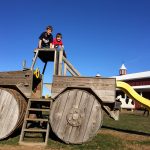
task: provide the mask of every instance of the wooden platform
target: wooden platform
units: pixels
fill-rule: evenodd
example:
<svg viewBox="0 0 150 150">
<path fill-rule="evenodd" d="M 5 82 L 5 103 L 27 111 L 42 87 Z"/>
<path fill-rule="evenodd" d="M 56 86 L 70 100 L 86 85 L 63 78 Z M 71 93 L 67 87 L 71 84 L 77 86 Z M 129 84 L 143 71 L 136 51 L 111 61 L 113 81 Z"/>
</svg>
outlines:
<svg viewBox="0 0 150 150">
<path fill-rule="evenodd" d="M 35 49 L 34 52 L 35 53 L 37 53 L 37 50 L 39 54 L 38 55 L 38 56 L 44 63 L 49 61 L 53 61 L 54 62 L 55 57 L 55 53 L 57 50 L 53 48 L 49 49 L 51 48 L 43 48 L 39 49 Z M 63 51 L 63 54 L 66 58 L 66 54 L 65 51 Z"/>
</svg>

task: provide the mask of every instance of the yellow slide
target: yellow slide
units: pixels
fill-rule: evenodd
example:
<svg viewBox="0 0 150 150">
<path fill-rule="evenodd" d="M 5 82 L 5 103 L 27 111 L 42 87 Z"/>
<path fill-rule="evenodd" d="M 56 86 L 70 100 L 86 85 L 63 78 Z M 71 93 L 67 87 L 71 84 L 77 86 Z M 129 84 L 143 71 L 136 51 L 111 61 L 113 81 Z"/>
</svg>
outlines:
<svg viewBox="0 0 150 150">
<path fill-rule="evenodd" d="M 146 107 L 148 107 L 150 110 L 150 100 L 145 98 L 141 96 L 128 84 L 124 82 L 120 81 L 116 81 L 116 85 L 118 89 L 119 88 L 123 91 L 131 98 L 137 101 Z"/>
</svg>

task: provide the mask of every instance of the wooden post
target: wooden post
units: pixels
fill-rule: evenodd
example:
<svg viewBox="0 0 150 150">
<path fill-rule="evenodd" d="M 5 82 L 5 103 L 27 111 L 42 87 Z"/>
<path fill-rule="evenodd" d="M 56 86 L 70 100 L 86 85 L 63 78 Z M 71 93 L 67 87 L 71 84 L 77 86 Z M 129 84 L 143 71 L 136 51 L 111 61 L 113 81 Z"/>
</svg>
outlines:
<svg viewBox="0 0 150 150">
<path fill-rule="evenodd" d="M 55 49 L 54 56 L 54 75 L 58 75 L 58 64 L 57 66 L 58 62 L 57 56 L 58 54 L 56 53 L 58 53 Z"/>
<path fill-rule="evenodd" d="M 31 70 L 33 70 L 36 60 L 38 56 L 39 51 L 37 50 L 35 53 L 35 55 L 33 59 L 33 64 L 32 62 Z"/>
<path fill-rule="evenodd" d="M 67 65 L 64 61 L 64 76 L 68 75 L 67 74 Z"/>
<path fill-rule="evenodd" d="M 59 54 L 59 60 L 58 71 L 58 75 L 62 75 L 62 61 L 63 53 L 63 49 L 62 49 L 58 52 Z"/>
<path fill-rule="evenodd" d="M 44 75 L 47 64 L 47 62 L 46 62 L 43 69 L 42 74 Z"/>
</svg>

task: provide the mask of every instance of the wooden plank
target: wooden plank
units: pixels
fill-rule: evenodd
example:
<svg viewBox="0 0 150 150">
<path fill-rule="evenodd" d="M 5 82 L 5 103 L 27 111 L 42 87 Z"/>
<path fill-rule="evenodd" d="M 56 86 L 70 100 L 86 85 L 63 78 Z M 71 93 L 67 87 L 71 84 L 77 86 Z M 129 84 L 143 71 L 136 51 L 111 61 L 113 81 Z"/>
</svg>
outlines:
<svg viewBox="0 0 150 150">
<path fill-rule="evenodd" d="M 74 97 L 76 93 L 71 91 L 67 91 L 65 92 L 57 98 L 57 100 L 53 103 L 52 108 L 52 110 L 50 114 L 50 121 L 52 129 L 56 135 L 62 139 L 63 139 L 64 135 L 67 130 L 67 123 L 68 125 L 66 118 L 66 116 L 72 107 L 72 104 L 74 100 L 73 96 Z"/>
<path fill-rule="evenodd" d="M 55 51 L 54 56 L 54 75 L 58 75 L 58 62 L 57 55 L 57 51 Z"/>
<path fill-rule="evenodd" d="M 57 98 L 58 100 L 53 103 L 52 108 L 50 114 L 50 123 L 52 127 L 54 132 L 56 132 L 58 129 L 60 125 L 60 121 L 66 105 L 68 98 L 69 94 L 70 93 L 66 92 L 65 93 L 61 95 Z"/>
<path fill-rule="evenodd" d="M 72 76 L 78 76 L 75 72 L 74 74 L 74 70 L 73 72 L 67 65 L 66 68 Z"/>
<path fill-rule="evenodd" d="M 81 102 L 79 109 L 83 111 L 83 113 L 82 111 L 84 117 L 83 118 L 82 123 L 80 127 L 76 128 L 73 129 L 71 134 L 70 137 L 70 142 L 73 143 L 82 143 L 84 135 L 85 131 L 86 133 L 87 128 L 87 124 L 88 124 L 91 113 L 93 106 L 93 105 L 95 98 L 93 96 L 86 93 L 84 95 L 86 96 L 84 100 L 82 100 L 82 104 Z"/>
<path fill-rule="evenodd" d="M 58 75 L 62 75 L 62 60 L 63 54 L 63 50 L 60 50 L 59 53 L 59 62 L 58 71 Z"/>
<path fill-rule="evenodd" d="M 80 97 L 75 96 L 77 97 L 74 98 L 75 100 L 73 104 L 73 107 L 75 104 L 75 107 L 72 108 L 75 108 L 80 111 L 82 111 L 81 105 L 82 107 L 85 103 L 85 99 L 87 95 L 81 90 L 82 91 L 79 90 L 77 90 L 77 95 Z M 78 125 L 80 126 L 74 126 L 73 124 L 71 125 L 70 123 L 70 133 L 69 131 L 67 135 L 67 131 L 66 134 L 64 136 L 64 138 L 63 138 L 65 142 L 68 141 L 68 143 L 76 143 L 75 138 L 76 137 L 71 135 L 74 135 L 71 133 L 77 132 L 74 134 L 78 136 L 79 134 L 77 129 L 78 129 L 82 126 Z M 73 118 L 73 114 L 72 116 L 71 120 L 72 118 L 72 124 L 74 122 Z M 80 91 L 80 93 L 78 92 Z"/>
<path fill-rule="evenodd" d="M 112 83 L 114 86 L 115 80 L 115 78 L 105 78 L 89 77 L 77 77 L 63 76 L 59 77 L 61 76 L 54 76 L 54 77 L 53 81 L 57 83 L 58 82 L 63 81 L 65 83 L 69 83 L 73 84 L 77 83 L 84 86 L 84 84 L 94 85 L 92 86 L 96 88 L 96 87 L 99 88 L 99 86 L 104 86 L 102 87 L 107 86 L 111 86 Z M 101 84 L 103 85 L 100 85 Z"/>
<path fill-rule="evenodd" d="M 33 59 L 33 61 L 31 66 L 31 70 L 35 69 L 34 68 L 35 63 L 37 59 L 39 52 L 40 51 L 36 51 L 35 55 Z"/>
<path fill-rule="evenodd" d="M 110 90 L 115 89 L 115 79 L 105 78 L 99 78 L 99 79 L 92 77 L 82 78 L 84 77 L 74 77 L 54 76 L 53 81 L 53 88 L 55 88 L 56 86 L 56 88 L 60 87 L 61 88 L 65 87 L 65 88 L 69 86 L 69 87 L 73 86 L 73 87 L 77 86 L 78 88 L 78 86 L 83 87 L 89 87 L 94 89 L 94 90 L 98 89 L 97 90 L 101 89 L 101 90 L 105 89 Z"/>
<path fill-rule="evenodd" d="M 24 71 L 18 71 L 4 72 L 0 72 L 0 85 L 14 85 L 18 87 L 26 97 L 30 97 L 31 96 L 32 88 L 33 72 L 34 71 L 28 70 Z"/>
<path fill-rule="evenodd" d="M 82 97 L 83 95 L 83 91 L 76 89 L 73 90 L 75 95 L 73 103 L 71 108 L 74 109 L 78 109 L 81 102 Z M 72 125 L 68 124 L 67 123 L 66 130 L 66 131 L 64 135 L 63 136 L 63 140 L 66 142 L 71 143 L 70 136 L 72 134 L 74 127 Z M 68 115 L 70 112 L 69 110 Z"/>
<path fill-rule="evenodd" d="M 85 130 L 84 137 L 82 142 L 84 142 L 91 139 L 97 132 L 100 127 L 102 123 L 102 115 L 103 117 L 102 113 L 101 104 L 100 106 L 96 100 L 95 99 L 93 106 L 89 120 L 87 125 L 87 129 Z"/>
<path fill-rule="evenodd" d="M 80 76 L 80 74 L 73 66 L 64 56 L 62 58 L 63 60 L 74 73 L 78 76 Z"/>
<path fill-rule="evenodd" d="M 40 129 L 32 128 L 33 129 L 29 128 L 31 129 L 24 129 L 24 131 L 29 132 L 46 132 L 48 130 L 44 129 Z"/>
<path fill-rule="evenodd" d="M 29 100 L 32 102 L 37 102 L 35 101 L 40 102 L 47 102 L 49 103 L 53 100 L 51 99 L 47 99 L 37 98 L 35 99 L 33 98 Z"/>
<path fill-rule="evenodd" d="M 70 133 L 71 128 L 69 128 L 70 125 L 68 123 L 66 119 L 67 115 L 70 111 L 72 109 L 72 105 L 73 105 L 75 99 L 73 98 L 76 97 L 76 91 L 71 91 L 73 90 L 69 91 L 68 90 L 69 95 L 67 99 L 67 104 L 66 102 L 65 109 L 64 110 L 60 121 L 60 125 L 56 132 L 59 137 L 64 140 L 65 136 Z M 66 142 L 68 142 L 67 140 Z"/>
<path fill-rule="evenodd" d="M 10 71 L 4 72 L 0 72 L 0 76 L 1 78 L 5 77 L 3 78 L 8 77 L 10 77 L 12 74 L 12 79 L 14 76 L 14 75 L 19 78 L 20 77 L 24 76 L 25 78 L 27 74 L 28 76 L 29 74 L 28 79 L 29 77 L 32 72 L 31 70 L 25 70 L 23 71 Z"/>
<path fill-rule="evenodd" d="M 113 102 L 115 101 L 116 91 L 116 80 L 113 78 L 106 78 L 88 77 L 79 77 L 59 76 L 55 76 L 53 77 L 52 92 L 52 97 L 53 97 L 60 93 L 64 89 L 68 87 L 74 87 L 89 88 L 93 90 L 98 96 L 102 101 L 107 102 Z"/>
<path fill-rule="evenodd" d="M 25 120 L 30 121 L 48 121 L 48 119 L 36 118 L 25 118 Z"/>
<path fill-rule="evenodd" d="M 31 147 L 38 146 L 46 146 L 48 144 L 44 142 L 33 142 L 35 143 L 31 142 L 19 142 L 20 145 L 29 146 L 33 146 Z"/>
<path fill-rule="evenodd" d="M 68 75 L 67 74 L 67 65 L 64 61 L 64 76 Z"/>
<path fill-rule="evenodd" d="M 42 111 L 45 112 L 43 111 L 48 112 L 51 110 L 47 109 L 44 109 L 32 108 L 27 109 L 30 111 Z"/>
</svg>

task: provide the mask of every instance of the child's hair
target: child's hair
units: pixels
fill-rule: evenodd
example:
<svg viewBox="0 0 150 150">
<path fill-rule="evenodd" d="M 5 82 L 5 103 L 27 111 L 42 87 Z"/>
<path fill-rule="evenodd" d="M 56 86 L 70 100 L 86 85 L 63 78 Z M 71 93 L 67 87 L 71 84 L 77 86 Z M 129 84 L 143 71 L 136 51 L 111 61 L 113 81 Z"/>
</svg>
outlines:
<svg viewBox="0 0 150 150">
<path fill-rule="evenodd" d="M 46 28 L 46 30 L 51 29 L 49 30 L 53 31 L 53 27 L 50 25 L 49 24 Z"/>
<path fill-rule="evenodd" d="M 57 33 L 56 35 L 56 39 L 58 37 L 62 38 L 62 34 L 61 33 Z"/>
</svg>

